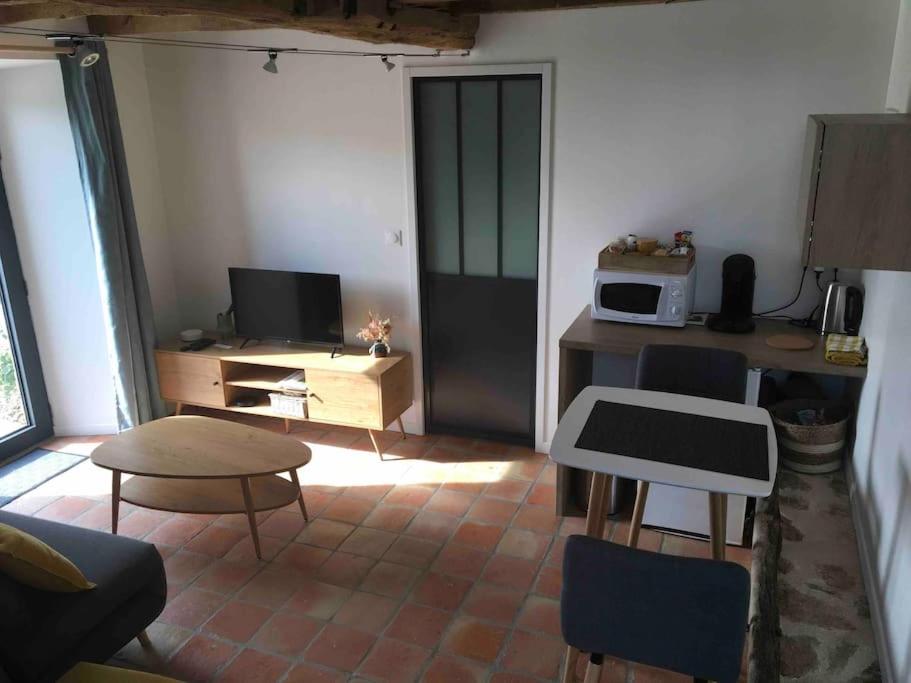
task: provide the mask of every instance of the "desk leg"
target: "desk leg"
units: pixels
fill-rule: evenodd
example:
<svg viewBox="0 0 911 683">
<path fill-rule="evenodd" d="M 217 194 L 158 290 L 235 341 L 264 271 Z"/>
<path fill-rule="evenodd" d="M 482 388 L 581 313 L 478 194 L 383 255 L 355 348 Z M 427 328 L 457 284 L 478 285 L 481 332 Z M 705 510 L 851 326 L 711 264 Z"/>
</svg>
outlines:
<svg viewBox="0 0 911 683">
<path fill-rule="evenodd" d="M 710 535 L 712 554 L 713 559 L 721 560 L 725 560 L 726 515 L 727 505 L 727 494 L 709 492 L 709 499 Z"/>
<path fill-rule="evenodd" d="M 304 499 L 296 468 L 289 471 L 292 483 L 297 487 L 299 493 L 298 502 L 305 521 L 309 523 L 309 518 Z"/>
<path fill-rule="evenodd" d="M 559 354 L 558 411 L 559 420 L 572 402 L 583 389 L 592 384 L 593 352 L 561 348 Z M 586 472 L 558 464 L 557 473 L 556 512 L 558 516 L 576 515 L 581 517 L 582 511 L 581 500 L 578 500 L 574 490 L 578 478 L 586 476 Z"/>
<path fill-rule="evenodd" d="M 258 559 L 262 560 L 260 541 L 258 534 L 256 515 L 252 497 L 249 478 L 241 476 L 240 481 L 247 515 L 255 551 Z"/>
<path fill-rule="evenodd" d="M 111 525 L 112 533 L 116 535 L 118 530 L 121 483 L 121 472 L 118 470 L 112 470 L 112 523 Z"/>
<path fill-rule="evenodd" d="M 628 537 L 628 546 L 633 548 L 637 547 L 649 489 L 649 482 L 640 480 L 637 485 L 637 494 L 631 519 Z"/>
<path fill-rule="evenodd" d="M 613 476 L 597 472 L 592 475 L 585 534 L 595 538 L 602 539 L 604 531 L 606 511 L 610 508 L 611 492 L 613 480 Z M 574 680 L 576 663 L 580 652 L 572 646 L 567 646 L 561 683 L 570 683 Z M 592 671 L 590 666 L 588 672 Z M 599 674 L 600 669 L 596 669 Z"/>
</svg>

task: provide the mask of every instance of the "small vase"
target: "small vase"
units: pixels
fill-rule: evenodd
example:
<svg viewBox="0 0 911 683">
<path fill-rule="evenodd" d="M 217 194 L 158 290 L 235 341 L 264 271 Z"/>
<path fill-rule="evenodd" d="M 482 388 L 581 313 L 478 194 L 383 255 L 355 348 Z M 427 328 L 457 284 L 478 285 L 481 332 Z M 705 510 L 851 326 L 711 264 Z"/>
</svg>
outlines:
<svg viewBox="0 0 911 683">
<path fill-rule="evenodd" d="M 384 358 L 388 356 L 389 352 L 389 346 L 382 342 L 376 341 L 370 348 L 370 355 L 376 358 Z"/>
</svg>

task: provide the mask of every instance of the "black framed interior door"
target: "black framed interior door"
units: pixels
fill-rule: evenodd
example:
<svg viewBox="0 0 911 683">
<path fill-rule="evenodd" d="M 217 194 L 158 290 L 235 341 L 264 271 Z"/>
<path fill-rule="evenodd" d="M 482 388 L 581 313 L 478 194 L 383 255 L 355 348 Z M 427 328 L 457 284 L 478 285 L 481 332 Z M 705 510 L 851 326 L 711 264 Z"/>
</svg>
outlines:
<svg viewBox="0 0 911 683">
<path fill-rule="evenodd" d="M 0 172 L 0 463 L 50 437 L 53 432 L 52 420 L 28 299 L 27 289 L 20 261 L 17 243 L 2 178 Z"/>
<path fill-rule="evenodd" d="M 540 75 L 413 78 L 416 186 L 426 425 L 430 433 L 444 433 L 533 444 L 535 416 L 535 369 L 537 352 L 538 242 L 539 231 L 542 79 Z"/>
</svg>

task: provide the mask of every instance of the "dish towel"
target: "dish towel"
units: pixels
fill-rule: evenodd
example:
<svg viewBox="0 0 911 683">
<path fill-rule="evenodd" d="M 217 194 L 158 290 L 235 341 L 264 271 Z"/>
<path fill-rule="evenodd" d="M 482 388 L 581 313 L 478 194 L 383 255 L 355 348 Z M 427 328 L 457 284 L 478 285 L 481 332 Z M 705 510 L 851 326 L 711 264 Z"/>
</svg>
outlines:
<svg viewBox="0 0 911 683">
<path fill-rule="evenodd" d="M 831 363 L 849 366 L 865 366 L 867 362 L 867 347 L 863 336 L 851 336 L 840 334 L 829 334 L 826 339 L 825 348 L 825 360 Z"/>
</svg>

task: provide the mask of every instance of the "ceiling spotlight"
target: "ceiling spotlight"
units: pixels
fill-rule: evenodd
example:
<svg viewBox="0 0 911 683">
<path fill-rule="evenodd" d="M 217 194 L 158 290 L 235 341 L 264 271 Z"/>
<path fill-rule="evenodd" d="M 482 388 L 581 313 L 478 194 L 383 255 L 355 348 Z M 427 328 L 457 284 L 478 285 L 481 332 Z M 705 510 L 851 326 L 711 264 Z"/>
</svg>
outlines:
<svg viewBox="0 0 911 683">
<path fill-rule="evenodd" d="M 262 68 L 266 71 L 273 74 L 278 74 L 277 59 L 278 54 L 277 50 L 271 49 L 268 52 L 268 61 L 264 64 Z"/>
<path fill-rule="evenodd" d="M 81 67 L 88 68 L 92 66 L 98 62 L 100 58 L 100 53 L 88 47 L 81 41 L 75 41 L 74 44 L 75 48 L 72 57 L 78 60 Z"/>
<path fill-rule="evenodd" d="M 381 56 L 381 61 L 384 65 L 387 71 L 387 72 L 391 72 L 397 66 L 392 62 L 390 61 L 388 56 L 385 55 Z"/>
</svg>

